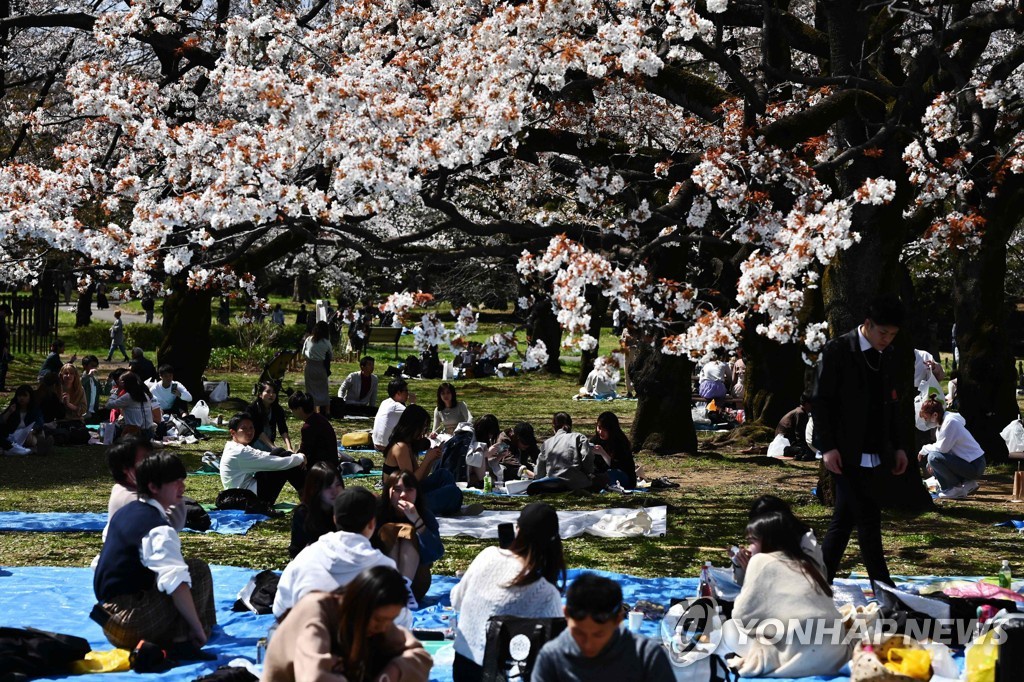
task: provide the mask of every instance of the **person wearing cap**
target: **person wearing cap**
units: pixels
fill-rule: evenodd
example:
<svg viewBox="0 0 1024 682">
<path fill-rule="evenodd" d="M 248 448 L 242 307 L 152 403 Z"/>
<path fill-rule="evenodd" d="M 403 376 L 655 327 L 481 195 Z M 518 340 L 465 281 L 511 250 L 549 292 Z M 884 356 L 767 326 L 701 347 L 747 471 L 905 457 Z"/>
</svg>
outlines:
<svg viewBox="0 0 1024 682">
<path fill-rule="evenodd" d="M 620 627 L 625 615 L 621 588 L 616 582 L 592 573 L 583 573 L 568 587 L 564 612 L 568 626 L 559 636 L 545 644 L 538 655 L 531 677 L 532 682 L 580 682 L 584 680 L 605 679 L 620 682 L 658 682 L 675 679 L 666 653 L 658 640 L 636 635 Z"/>
<path fill-rule="evenodd" d="M 395 561 L 372 546 L 370 540 L 376 528 L 377 496 L 366 488 L 353 486 L 340 492 L 334 503 L 334 519 L 338 531 L 324 535 L 301 551 L 288 565 L 282 573 L 273 605 L 273 613 L 280 621 L 305 594 L 315 590 L 332 591 L 345 586 L 365 569 L 380 565 L 396 568 Z"/>
<path fill-rule="evenodd" d="M 565 564 L 556 511 L 547 503 L 531 503 L 520 512 L 516 536 L 508 550 L 489 546 L 475 558 L 458 584 L 451 592 L 451 605 L 460 613 L 455 635 L 454 682 L 467 682 L 480 679 L 486 643 L 487 622 L 493 616 L 512 616 L 528 618 L 557 618 L 562 616 L 560 585 L 565 584 Z"/>
</svg>

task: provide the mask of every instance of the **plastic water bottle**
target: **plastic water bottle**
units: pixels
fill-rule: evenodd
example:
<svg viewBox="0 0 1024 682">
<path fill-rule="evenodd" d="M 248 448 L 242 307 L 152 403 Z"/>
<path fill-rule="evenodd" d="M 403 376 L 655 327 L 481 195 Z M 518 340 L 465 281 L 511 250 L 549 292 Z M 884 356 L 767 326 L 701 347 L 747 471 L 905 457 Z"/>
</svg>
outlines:
<svg viewBox="0 0 1024 682">
<path fill-rule="evenodd" d="M 699 584 L 698 597 L 713 597 L 714 595 L 713 580 L 711 572 L 711 562 L 707 561 L 701 570 Z"/>
<path fill-rule="evenodd" d="M 483 482 L 483 488 L 484 492 L 492 492 L 494 487 L 494 480 L 492 475 L 489 469 L 485 474 Z"/>
<path fill-rule="evenodd" d="M 1010 565 L 1008 560 L 1003 560 L 998 575 L 998 583 L 1001 588 L 1012 589 L 1012 574 Z"/>
</svg>

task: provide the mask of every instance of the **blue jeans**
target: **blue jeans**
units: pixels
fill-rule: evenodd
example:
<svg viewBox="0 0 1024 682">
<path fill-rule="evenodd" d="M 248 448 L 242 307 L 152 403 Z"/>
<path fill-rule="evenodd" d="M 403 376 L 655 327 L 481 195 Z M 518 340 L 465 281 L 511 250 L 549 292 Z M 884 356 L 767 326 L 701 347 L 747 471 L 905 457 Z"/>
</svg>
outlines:
<svg viewBox="0 0 1024 682">
<path fill-rule="evenodd" d="M 436 516 L 452 516 L 460 514 L 463 500 L 463 492 L 455 483 L 454 476 L 450 470 L 438 467 L 421 481 L 421 490 L 427 500 L 427 508 Z"/>
<path fill-rule="evenodd" d="M 942 490 L 947 490 L 968 481 L 972 481 L 981 476 L 985 469 L 986 463 L 984 456 L 978 458 L 970 463 L 953 453 L 946 453 L 931 451 L 927 457 L 927 461 Z"/>
</svg>

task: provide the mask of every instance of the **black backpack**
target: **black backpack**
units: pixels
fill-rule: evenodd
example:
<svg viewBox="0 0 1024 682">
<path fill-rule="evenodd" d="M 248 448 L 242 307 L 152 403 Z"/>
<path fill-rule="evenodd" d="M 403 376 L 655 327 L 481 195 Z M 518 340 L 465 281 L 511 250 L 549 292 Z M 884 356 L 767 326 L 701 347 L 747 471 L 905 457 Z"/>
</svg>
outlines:
<svg viewBox="0 0 1024 682">
<path fill-rule="evenodd" d="M 211 518 L 205 509 L 197 502 L 190 498 L 185 498 L 186 512 L 185 527 L 192 530 L 202 532 L 208 531 L 212 524 Z"/>
<path fill-rule="evenodd" d="M 277 511 L 259 499 L 251 490 L 239 488 L 224 489 L 218 494 L 215 504 L 216 508 L 222 510 L 241 510 L 251 514 L 260 514 L 272 517 L 281 517 L 283 513 Z"/>
<path fill-rule="evenodd" d="M 92 649 L 86 640 L 75 636 L 48 632 L 31 628 L 21 628 L 0 627 L 0 680 L 16 680 L 68 673 L 70 664 L 83 658 Z"/>
<path fill-rule="evenodd" d="M 232 607 L 232 611 L 244 611 L 248 610 L 260 615 L 271 614 L 280 578 L 278 574 L 271 570 L 264 570 L 252 578 L 239 594 L 238 598 Z"/>
</svg>

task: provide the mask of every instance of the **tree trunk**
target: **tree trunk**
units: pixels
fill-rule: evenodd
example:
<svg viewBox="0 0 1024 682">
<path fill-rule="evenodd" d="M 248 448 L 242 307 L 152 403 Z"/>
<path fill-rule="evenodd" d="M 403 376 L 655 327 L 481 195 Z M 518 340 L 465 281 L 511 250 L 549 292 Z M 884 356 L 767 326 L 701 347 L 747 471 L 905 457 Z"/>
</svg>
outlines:
<svg viewBox="0 0 1024 682">
<path fill-rule="evenodd" d="M 989 463 L 1007 461 L 1007 446 L 998 433 L 1018 415 L 1015 392 L 1016 374 L 1007 332 L 1007 316 L 1004 287 L 1007 251 L 1005 239 L 990 239 L 987 234 L 979 250 L 957 251 L 953 257 L 953 293 L 957 340 L 960 356 L 958 386 L 960 409 L 968 428 L 984 451 Z"/>
<path fill-rule="evenodd" d="M 295 275 L 293 283 L 293 292 L 292 301 L 302 303 L 311 301 L 310 296 L 310 280 L 308 271 L 302 270 Z"/>
<path fill-rule="evenodd" d="M 190 290 L 185 281 L 175 281 L 171 293 L 164 300 L 162 321 L 164 337 L 158 353 L 158 364 L 169 364 L 174 367 L 175 379 L 182 382 L 196 399 L 205 395 L 202 379 L 210 357 L 211 347 L 210 335 L 212 290 Z"/>
<path fill-rule="evenodd" d="M 91 307 L 95 288 L 95 284 L 90 284 L 84 292 L 80 292 L 77 300 L 75 328 L 89 326 L 92 314 Z"/>
<path fill-rule="evenodd" d="M 781 418 L 789 411 L 800 405 L 800 397 L 809 385 L 809 368 L 803 360 L 801 347 L 797 344 L 780 344 L 756 333 L 754 324 L 748 321 L 743 337 L 743 358 L 746 369 L 744 399 L 745 423 L 757 423 L 774 429 Z"/>
<path fill-rule="evenodd" d="M 587 286 L 585 292 L 586 300 L 591 304 L 591 318 L 587 333 L 600 341 L 602 323 L 607 313 L 608 305 L 608 298 L 603 295 L 598 287 Z M 596 359 L 600 354 L 599 345 L 592 350 L 582 350 L 580 369 L 577 382 L 579 386 L 583 385 L 594 366 Z"/>
<path fill-rule="evenodd" d="M 686 357 L 666 355 L 653 345 L 648 343 L 637 344 L 632 354 L 629 369 L 631 380 L 638 399 L 637 407 L 631 431 L 631 440 L 634 451 L 651 450 L 658 454 L 695 453 L 699 447 L 692 419 L 691 405 L 693 364 Z"/>
<path fill-rule="evenodd" d="M 532 308 L 527 322 L 527 326 L 532 341 L 543 341 L 548 355 L 548 360 L 545 366 L 545 370 L 552 374 L 561 374 L 560 356 L 562 329 L 553 310 L 550 298 L 545 296 L 537 300 Z"/>
</svg>

